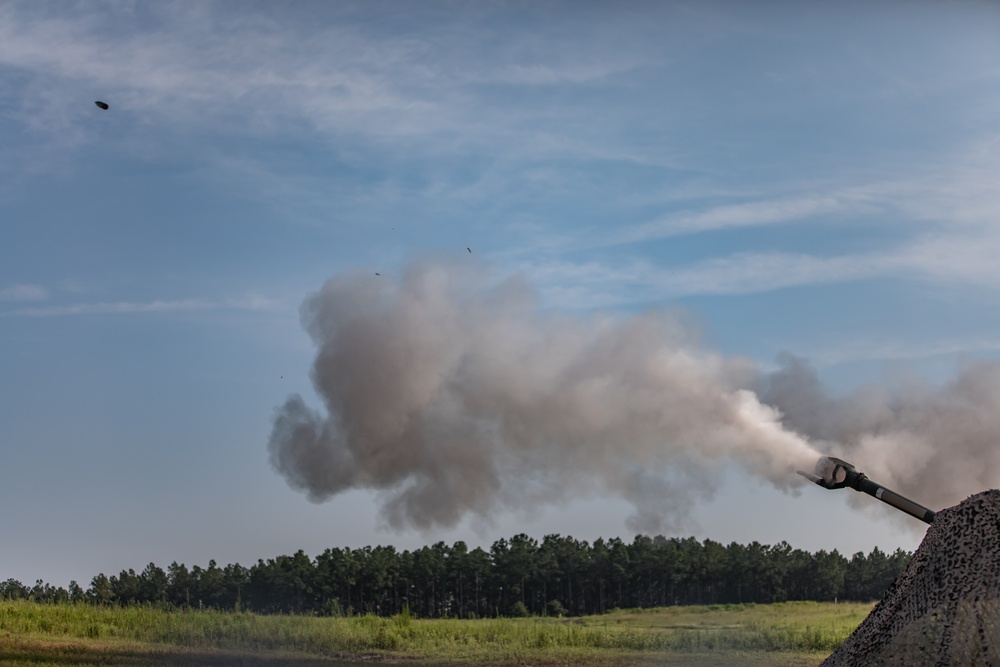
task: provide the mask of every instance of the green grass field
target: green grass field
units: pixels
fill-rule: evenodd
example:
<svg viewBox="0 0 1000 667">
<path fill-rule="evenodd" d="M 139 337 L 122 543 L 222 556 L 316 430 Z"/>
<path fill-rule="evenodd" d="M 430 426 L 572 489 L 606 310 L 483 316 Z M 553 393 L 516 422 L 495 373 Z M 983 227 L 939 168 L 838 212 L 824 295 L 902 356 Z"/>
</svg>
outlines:
<svg viewBox="0 0 1000 667">
<path fill-rule="evenodd" d="M 872 604 L 789 603 L 770 605 L 727 605 L 615 611 L 606 615 L 577 618 L 450 620 L 421 620 L 405 616 L 336 618 L 277 616 L 201 611 L 167 611 L 144 607 L 106 608 L 78 605 L 44 605 L 22 602 L 0 602 L 0 665 L 280 665 L 345 665 L 376 661 L 432 665 L 676 665 L 698 667 L 710 665 L 815 666 L 834 650 L 870 611 Z"/>
</svg>

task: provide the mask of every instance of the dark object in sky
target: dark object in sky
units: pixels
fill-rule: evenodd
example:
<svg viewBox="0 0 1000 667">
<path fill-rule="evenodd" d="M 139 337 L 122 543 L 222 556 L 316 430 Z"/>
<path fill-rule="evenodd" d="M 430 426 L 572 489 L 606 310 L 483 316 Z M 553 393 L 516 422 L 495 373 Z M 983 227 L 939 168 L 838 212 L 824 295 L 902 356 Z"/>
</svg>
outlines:
<svg viewBox="0 0 1000 667">
<path fill-rule="evenodd" d="M 814 475 L 799 471 L 799 474 L 826 489 L 837 489 L 849 487 L 872 496 L 928 524 L 932 524 L 937 513 L 872 481 L 863 473 L 857 471 L 854 466 L 841 459 L 832 457 L 821 457 L 817 463 Z"/>
<path fill-rule="evenodd" d="M 95 101 L 95 105 L 98 107 L 103 110 L 108 110 L 110 106 L 106 103 L 102 101 Z"/>
<path fill-rule="evenodd" d="M 471 249 L 467 247 L 468 252 L 471 254 Z"/>
<path fill-rule="evenodd" d="M 375 274 L 376 276 L 380 276 L 380 273 L 376 272 Z"/>
</svg>

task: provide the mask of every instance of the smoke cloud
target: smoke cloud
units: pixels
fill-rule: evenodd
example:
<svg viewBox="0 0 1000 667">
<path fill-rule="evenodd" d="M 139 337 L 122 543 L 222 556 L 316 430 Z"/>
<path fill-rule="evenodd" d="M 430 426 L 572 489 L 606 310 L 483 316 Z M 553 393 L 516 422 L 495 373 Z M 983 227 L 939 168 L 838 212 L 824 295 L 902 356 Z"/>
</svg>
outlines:
<svg viewBox="0 0 1000 667">
<path fill-rule="evenodd" d="M 821 385 L 814 370 L 804 360 L 787 355 L 780 359 L 782 368 L 758 383 L 761 399 L 781 411 L 784 425 L 818 440 L 827 441 L 832 454 L 853 463 L 873 479 L 937 511 L 956 504 L 969 495 L 998 485 L 1000 472 L 1000 362 L 980 362 L 963 368 L 951 382 L 936 388 L 916 377 L 909 377 L 895 386 L 869 386 L 843 397 L 832 397 Z"/>
<path fill-rule="evenodd" d="M 496 512 L 597 495 L 622 497 L 635 505 L 631 528 L 652 532 L 683 518 L 693 502 L 711 495 L 718 466 L 732 462 L 785 490 L 801 483 L 795 469 L 811 470 L 820 454 L 747 387 L 762 385 L 776 398 L 802 375 L 793 365 L 768 384 L 751 362 L 706 351 L 680 316 L 660 311 L 624 316 L 561 313 L 541 309 L 532 288 L 522 277 L 493 280 L 478 266 L 417 262 L 407 267 L 399 280 L 357 272 L 335 276 L 301 305 L 302 322 L 318 348 L 311 377 L 325 408 L 317 412 L 295 394 L 276 410 L 269 448 L 272 463 L 291 485 L 317 503 L 350 489 L 379 490 L 382 516 L 391 528 L 453 526 L 468 516 L 487 519 Z M 793 414 L 808 432 L 823 432 L 801 408 Z M 815 388 L 817 402 L 830 402 Z"/>
</svg>

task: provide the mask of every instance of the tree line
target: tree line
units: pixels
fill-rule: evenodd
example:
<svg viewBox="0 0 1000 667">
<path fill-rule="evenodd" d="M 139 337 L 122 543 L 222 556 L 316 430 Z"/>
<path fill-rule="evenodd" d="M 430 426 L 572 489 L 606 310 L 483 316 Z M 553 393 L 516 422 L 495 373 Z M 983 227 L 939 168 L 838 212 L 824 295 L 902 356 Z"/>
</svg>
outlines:
<svg viewBox="0 0 1000 667">
<path fill-rule="evenodd" d="M 85 590 L 73 580 L 67 590 L 39 581 L 31 588 L 13 579 L 0 583 L 0 599 L 26 599 L 52 603 L 82 603 L 122 606 L 144 604 L 168 607 L 327 615 L 375 614 L 392 616 L 405 610 L 425 618 L 503 616 L 600 614 L 614 608 L 642 608 L 688 604 L 766 603 L 797 600 L 878 600 L 907 564 L 912 554 L 899 549 L 889 555 L 878 549 L 847 558 L 836 551 L 808 553 L 781 542 L 776 545 L 721 543 L 710 540 L 638 536 L 629 544 L 618 538 L 588 542 L 551 534 L 539 541 L 522 533 L 493 543 L 488 551 L 459 541 L 450 546 L 443 542 L 402 553 L 391 546 L 327 549 L 312 559 L 302 551 L 258 562 L 250 567 L 233 564 L 219 567 L 213 559 L 206 568 L 173 563 L 165 570 L 151 562 L 139 574 L 130 568 L 110 577 L 99 573 Z"/>
</svg>

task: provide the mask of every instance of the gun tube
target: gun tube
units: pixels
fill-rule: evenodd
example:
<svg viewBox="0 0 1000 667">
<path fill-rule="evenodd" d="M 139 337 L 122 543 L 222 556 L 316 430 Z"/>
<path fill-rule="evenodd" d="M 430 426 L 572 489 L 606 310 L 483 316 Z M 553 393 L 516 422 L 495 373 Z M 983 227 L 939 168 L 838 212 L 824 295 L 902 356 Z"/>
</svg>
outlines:
<svg viewBox="0 0 1000 667">
<path fill-rule="evenodd" d="M 822 487 L 830 489 L 849 487 L 872 496 L 930 525 L 936 516 L 935 512 L 907 498 L 872 481 L 864 473 L 858 472 L 850 463 L 833 457 L 823 457 L 817 462 L 816 469 L 817 475 L 801 474 Z"/>
<path fill-rule="evenodd" d="M 856 479 L 854 483 L 849 485 L 856 490 L 870 495 L 930 525 L 936 516 L 935 512 L 905 497 L 874 482 L 862 473 L 856 473 Z"/>
</svg>

